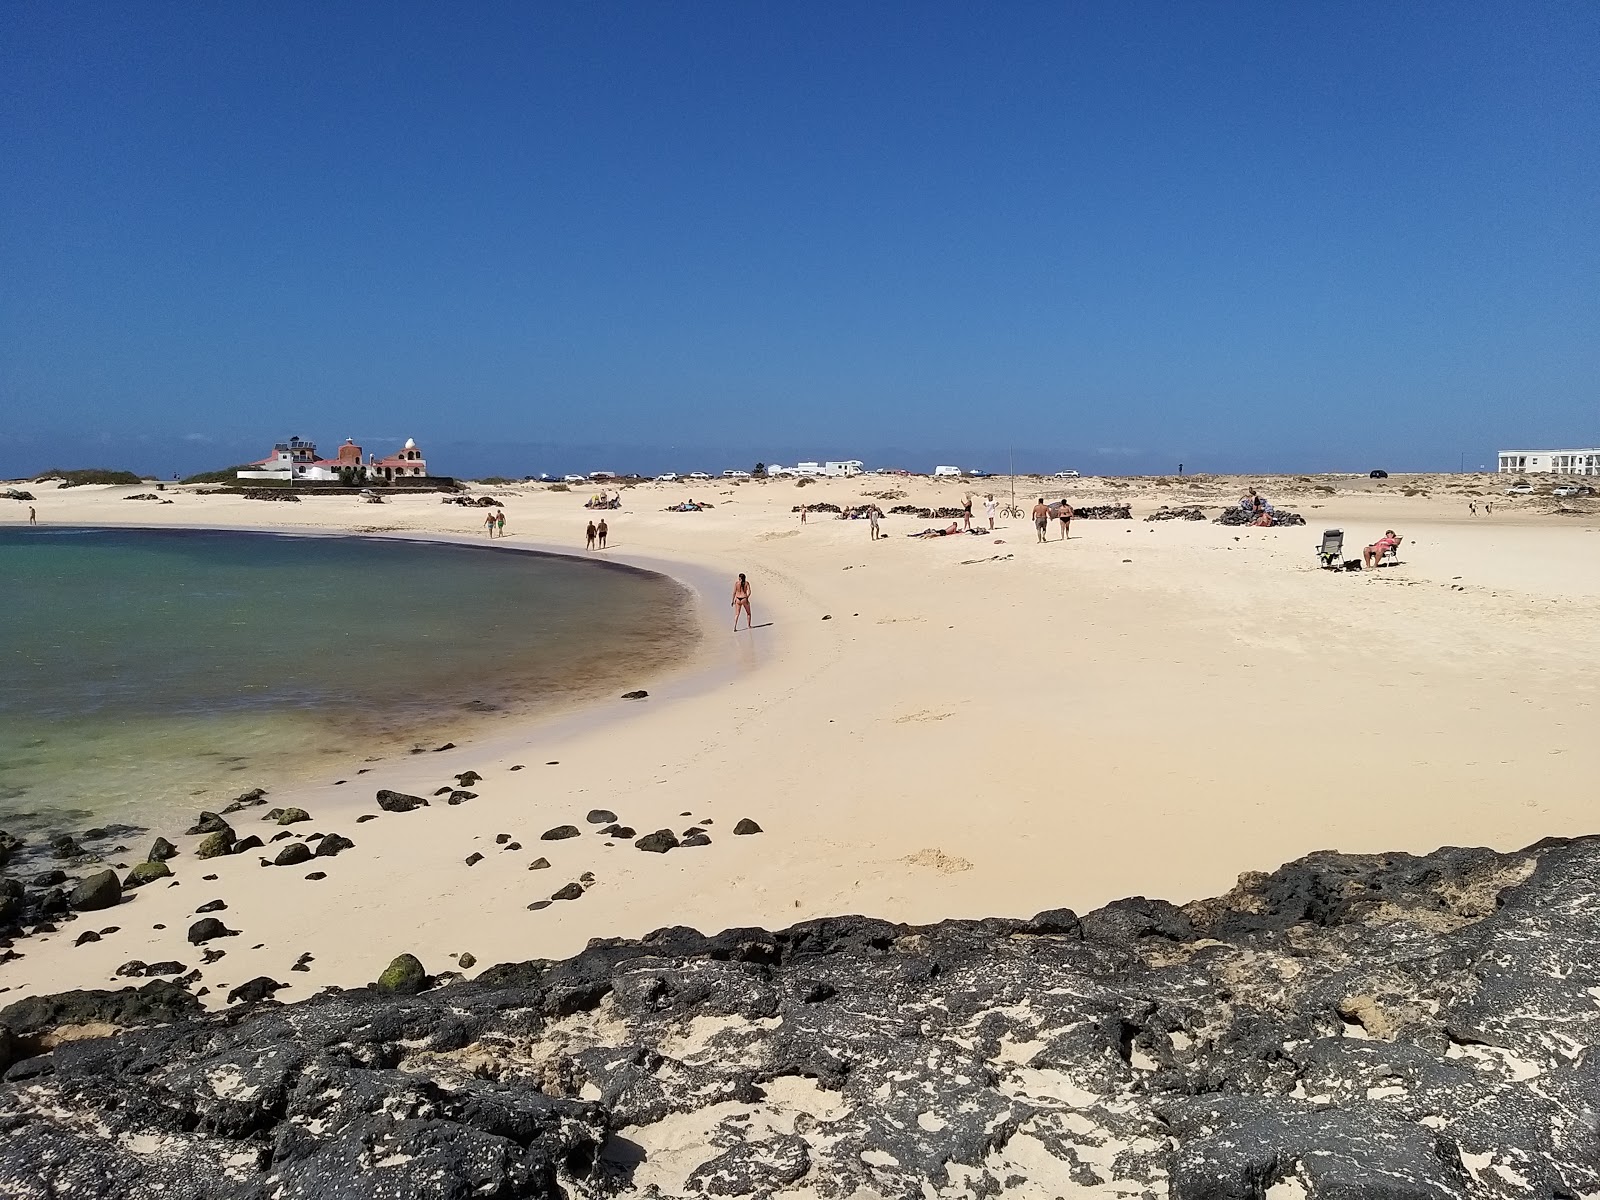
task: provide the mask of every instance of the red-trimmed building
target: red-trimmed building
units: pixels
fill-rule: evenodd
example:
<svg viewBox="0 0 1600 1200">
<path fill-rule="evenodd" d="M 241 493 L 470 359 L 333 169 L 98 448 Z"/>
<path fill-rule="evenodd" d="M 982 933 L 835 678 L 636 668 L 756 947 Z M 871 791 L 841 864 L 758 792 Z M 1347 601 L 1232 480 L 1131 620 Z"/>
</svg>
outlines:
<svg viewBox="0 0 1600 1200">
<path fill-rule="evenodd" d="M 274 446 L 272 454 L 237 472 L 238 478 L 285 481 L 338 482 L 344 478 L 344 471 L 351 470 L 368 478 L 390 480 L 406 477 L 421 477 L 427 474 L 426 462 L 413 439 L 408 439 L 400 452 L 381 459 L 372 456 L 363 462 L 363 449 L 348 438 L 332 459 L 319 458 L 315 444 L 296 436 Z"/>
<path fill-rule="evenodd" d="M 419 477 L 427 475 L 426 461 L 413 439 L 408 438 L 403 447 L 397 454 L 381 459 L 370 459 L 367 465 L 369 476 L 390 479 L 414 476 Z"/>
</svg>

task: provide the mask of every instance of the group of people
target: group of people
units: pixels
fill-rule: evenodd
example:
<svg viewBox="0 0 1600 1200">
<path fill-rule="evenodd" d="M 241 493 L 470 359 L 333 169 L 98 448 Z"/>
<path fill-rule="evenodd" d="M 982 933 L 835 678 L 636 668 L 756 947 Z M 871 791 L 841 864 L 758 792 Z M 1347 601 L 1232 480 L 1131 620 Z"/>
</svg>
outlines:
<svg viewBox="0 0 1600 1200">
<path fill-rule="evenodd" d="M 1070 525 L 1074 512 L 1071 505 L 1064 499 L 1052 506 L 1046 503 L 1043 497 L 1039 497 L 1032 511 L 1032 515 L 1036 530 L 1036 541 L 1040 543 L 1048 542 L 1049 522 L 1053 516 L 1059 521 L 1060 533 L 1058 540 L 1065 540 L 1069 535 Z"/>
<path fill-rule="evenodd" d="M 506 520 L 503 510 L 498 509 L 485 515 L 484 524 L 489 537 L 493 538 L 497 536 L 504 537 Z"/>
<path fill-rule="evenodd" d="M 608 526 L 605 519 L 601 518 L 597 525 L 592 519 L 588 524 L 586 531 L 586 549 L 590 550 L 606 548 L 608 533 Z"/>
<path fill-rule="evenodd" d="M 1240 501 L 1240 508 L 1252 515 L 1251 525 L 1269 527 L 1273 524 L 1272 513 L 1272 506 L 1252 487 Z"/>
</svg>

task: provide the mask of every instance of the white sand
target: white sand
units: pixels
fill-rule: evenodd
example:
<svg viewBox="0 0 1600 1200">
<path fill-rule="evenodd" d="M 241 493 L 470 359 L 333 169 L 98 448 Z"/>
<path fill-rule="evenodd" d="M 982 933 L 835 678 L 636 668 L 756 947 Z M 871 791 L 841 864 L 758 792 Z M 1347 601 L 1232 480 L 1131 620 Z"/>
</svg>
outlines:
<svg viewBox="0 0 1600 1200">
<path fill-rule="evenodd" d="M 593 936 L 636 936 L 663 925 L 780 927 L 813 916 L 853 911 L 913 922 L 1093 905 L 1136 893 L 1181 901 L 1226 890 L 1241 871 L 1267 869 L 1315 849 L 1425 851 L 1443 844 L 1523 845 L 1544 836 L 1593 833 L 1600 675 L 1600 505 L 1579 516 L 1550 514 L 1548 502 L 1506 500 L 1493 477 L 1258 482 L 1274 503 L 1305 513 L 1308 526 L 1269 530 L 1138 520 L 1160 503 L 1232 503 L 1242 481 L 1074 481 L 1074 503 L 1133 502 L 1135 521 L 1075 521 L 1072 540 L 1038 547 L 1027 519 L 1006 521 L 992 537 L 904 538 L 927 521 L 888 517 L 886 542 L 871 544 L 866 524 L 818 516 L 802 529 L 790 506 L 903 489 L 914 503 L 959 505 L 963 484 L 866 477 L 813 484 L 649 485 L 628 490 L 625 510 L 608 514 L 616 557 L 700 567 L 718 581 L 704 674 L 646 683 L 651 699 L 498 730 L 456 750 L 378 763 L 345 785 L 274 789 L 270 803 L 308 808 L 314 829 L 353 837 L 357 849 L 298 868 L 262 870 L 256 853 L 198 863 L 178 830 L 177 887 L 147 886 L 131 902 L 18 944 L 25 957 L 0 968 L 4 997 L 113 983 L 113 970 L 128 959 L 199 961 L 183 938 L 197 904 L 224 897 L 227 957 L 204 971 L 211 998 L 260 973 L 293 985 L 280 1000 L 370 980 L 402 950 L 441 972 L 466 950 L 479 964 L 572 954 Z M 418 495 L 371 507 L 340 496 L 283 505 L 169 489 L 171 506 L 120 499 L 139 489 L 30 486 L 45 523 L 212 525 L 481 536 L 482 513 Z M 506 499 L 510 543 L 581 548 L 585 495 L 530 486 L 484 489 Z M 713 845 L 659 856 L 604 842 L 582 820 L 590 807 L 610 808 L 641 833 L 709 818 Z M 1401 565 L 1358 575 L 1317 571 L 1312 550 L 1324 527 L 1345 528 L 1349 557 L 1391 525 L 1407 536 Z M 380 786 L 428 795 L 468 768 L 484 775 L 477 800 L 355 824 Z M 726 590 L 741 569 L 753 580 L 757 631 L 732 635 Z M 585 871 L 597 878 L 583 899 L 526 910 Z M 716 502 L 711 513 L 660 512 L 688 494 Z M 568 822 L 586 829 L 579 839 L 543 844 L 541 831 Z M 1471 490 L 1496 501 L 1494 517 L 1468 518 Z M 74 949 L 78 931 L 116 924 L 117 935 Z M 0 521 L 26 519 L 26 505 L 0 501 Z M 278 831 L 239 813 L 239 835 Z M 766 833 L 729 836 L 746 815 Z M 308 974 L 288 970 L 303 951 L 316 957 Z M 513 853 L 494 845 L 502 831 L 523 844 Z"/>
</svg>

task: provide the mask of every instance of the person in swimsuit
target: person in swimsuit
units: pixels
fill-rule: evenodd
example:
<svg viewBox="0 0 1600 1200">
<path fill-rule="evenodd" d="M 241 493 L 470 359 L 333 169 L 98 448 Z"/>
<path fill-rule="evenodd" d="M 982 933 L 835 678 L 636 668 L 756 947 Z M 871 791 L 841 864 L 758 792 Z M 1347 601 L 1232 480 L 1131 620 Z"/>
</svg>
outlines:
<svg viewBox="0 0 1600 1200">
<path fill-rule="evenodd" d="M 1379 539 L 1375 543 L 1364 548 L 1363 555 L 1363 567 L 1368 568 L 1377 568 L 1380 564 L 1383 557 L 1390 549 L 1396 549 L 1402 539 L 1391 529 L 1386 531 L 1385 536 Z"/>
<path fill-rule="evenodd" d="M 997 503 L 992 493 L 985 496 L 984 506 L 990 530 L 993 531 L 995 527 L 995 521 L 997 513 Z"/>
<path fill-rule="evenodd" d="M 868 515 L 871 539 L 873 541 L 879 540 L 880 536 L 879 518 L 880 514 L 877 506 L 871 506 L 868 510 Z"/>
<path fill-rule="evenodd" d="M 608 532 L 607 522 L 602 518 L 597 527 L 598 547 L 602 549 L 606 547 Z"/>
<path fill-rule="evenodd" d="M 1070 523 L 1073 516 L 1073 508 L 1064 500 L 1058 504 L 1057 514 L 1060 525 L 1060 540 L 1064 540 L 1069 536 Z"/>
<path fill-rule="evenodd" d="M 504 537 L 506 518 L 503 510 L 496 511 L 496 525 L 498 537 Z"/>
<path fill-rule="evenodd" d="M 495 517 L 492 512 L 486 515 L 484 523 L 489 537 L 492 538 L 495 536 Z"/>
<path fill-rule="evenodd" d="M 963 506 L 963 529 L 970 529 L 973 506 L 973 501 L 970 493 L 966 495 Z"/>
<path fill-rule="evenodd" d="M 1041 496 L 1032 510 L 1032 514 L 1036 529 L 1036 541 L 1042 543 L 1047 541 L 1047 534 L 1049 518 L 1049 509 Z"/>
<path fill-rule="evenodd" d="M 734 609 L 734 632 L 738 627 L 737 623 L 741 612 L 745 615 L 748 629 L 752 627 L 751 604 L 751 586 L 744 573 L 740 573 L 733 589 L 732 600 L 732 605 Z"/>
<path fill-rule="evenodd" d="M 594 550 L 597 536 L 597 529 L 595 523 L 591 520 L 588 524 L 586 532 L 586 549 Z"/>
<path fill-rule="evenodd" d="M 807 524 L 808 519 L 809 505 L 802 505 L 800 511 L 800 523 L 803 525 Z"/>
</svg>

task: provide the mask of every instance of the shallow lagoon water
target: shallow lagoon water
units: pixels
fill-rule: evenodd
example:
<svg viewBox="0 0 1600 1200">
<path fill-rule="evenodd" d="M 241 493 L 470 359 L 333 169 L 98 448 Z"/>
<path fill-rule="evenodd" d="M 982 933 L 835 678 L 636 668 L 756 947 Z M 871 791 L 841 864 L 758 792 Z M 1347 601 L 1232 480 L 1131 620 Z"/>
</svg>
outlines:
<svg viewBox="0 0 1600 1200">
<path fill-rule="evenodd" d="M 145 825 L 257 786 L 311 779 L 444 735 L 459 740 L 499 718 L 603 695 L 686 658 L 698 633 L 688 591 L 670 579 L 642 571 L 562 557 L 432 542 L 206 531 L 50 529 L 0 531 L 0 827 L 20 832 L 111 821 Z"/>
</svg>

